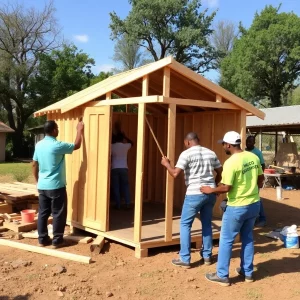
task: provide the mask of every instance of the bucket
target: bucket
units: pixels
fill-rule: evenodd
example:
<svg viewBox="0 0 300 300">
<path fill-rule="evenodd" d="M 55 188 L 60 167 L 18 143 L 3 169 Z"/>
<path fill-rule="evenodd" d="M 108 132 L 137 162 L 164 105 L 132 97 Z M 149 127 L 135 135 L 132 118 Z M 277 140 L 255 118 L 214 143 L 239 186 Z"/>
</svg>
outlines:
<svg viewBox="0 0 300 300">
<path fill-rule="evenodd" d="M 36 211 L 31 209 L 26 209 L 28 210 L 23 210 L 21 211 L 22 223 L 30 223 L 34 222 L 35 215 Z"/>
<path fill-rule="evenodd" d="M 284 245 L 285 248 L 299 248 L 299 237 L 297 236 L 288 236 L 282 235 L 282 238 Z"/>
</svg>

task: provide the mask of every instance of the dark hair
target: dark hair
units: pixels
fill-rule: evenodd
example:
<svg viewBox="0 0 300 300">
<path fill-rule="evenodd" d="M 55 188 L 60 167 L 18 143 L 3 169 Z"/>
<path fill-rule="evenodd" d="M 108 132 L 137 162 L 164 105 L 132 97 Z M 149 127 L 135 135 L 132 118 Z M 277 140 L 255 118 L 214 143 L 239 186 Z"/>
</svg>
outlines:
<svg viewBox="0 0 300 300">
<path fill-rule="evenodd" d="M 124 138 L 124 134 L 122 133 L 116 133 L 118 134 L 113 134 L 112 139 L 112 143 L 115 144 L 113 143 L 123 142 Z"/>
<path fill-rule="evenodd" d="M 45 134 L 52 134 L 54 130 L 58 127 L 55 121 L 53 120 L 48 120 L 44 125 L 44 130 Z"/>
<path fill-rule="evenodd" d="M 251 138 L 254 139 L 255 142 L 255 136 L 251 135 L 247 137 L 246 140 L 251 139 Z"/>
<path fill-rule="evenodd" d="M 186 135 L 185 140 L 192 141 L 190 140 L 195 140 L 199 142 L 199 139 L 196 133 L 194 132 L 190 132 Z"/>
</svg>

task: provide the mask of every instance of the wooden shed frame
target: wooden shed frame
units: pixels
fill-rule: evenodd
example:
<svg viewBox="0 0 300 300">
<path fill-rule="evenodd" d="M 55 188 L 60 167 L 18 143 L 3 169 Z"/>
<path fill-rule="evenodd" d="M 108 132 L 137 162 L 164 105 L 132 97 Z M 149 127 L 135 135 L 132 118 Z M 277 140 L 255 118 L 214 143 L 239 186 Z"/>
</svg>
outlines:
<svg viewBox="0 0 300 300">
<path fill-rule="evenodd" d="M 175 244 L 179 244 L 179 237 L 173 233 L 174 185 L 174 178 L 166 172 L 165 189 L 165 213 L 163 238 L 142 240 L 142 231 L 143 190 L 145 173 L 145 133 L 147 129 L 146 118 L 153 116 L 161 116 L 166 119 L 166 155 L 173 163 L 177 158 L 175 154 L 175 144 L 178 139 L 183 140 L 183 135 L 176 132 L 176 121 L 180 115 L 184 115 L 187 120 L 193 118 L 192 124 L 189 128 L 194 129 L 198 120 L 202 115 L 211 116 L 208 126 L 210 126 L 209 137 L 210 147 L 217 153 L 216 143 L 228 129 L 240 131 L 244 147 L 246 132 L 246 115 L 254 115 L 263 119 L 265 114 L 247 102 L 189 69 L 176 61 L 171 56 L 161 60 L 136 69 L 118 74 L 34 113 L 35 117 L 47 114 L 47 118 L 56 120 L 60 128 L 59 139 L 72 142 L 75 136 L 75 124 L 80 116 L 84 116 L 85 128 L 85 135 L 82 149 L 79 154 L 67 159 L 67 183 L 68 197 L 72 199 L 67 209 L 72 210 L 77 205 L 75 215 L 82 210 L 84 216 L 75 220 L 68 214 L 68 223 L 73 226 L 131 246 L 135 248 L 136 257 L 147 256 L 149 248 Z M 133 234 L 132 238 L 123 238 L 114 234 L 109 228 L 110 141 L 113 115 L 112 109 L 113 105 L 134 105 L 138 107 L 137 122 L 134 217 Z M 192 241 L 201 242 L 201 234 L 192 235 Z M 90 166 L 86 161 L 94 160 L 99 169 Z M 219 117 L 222 112 L 222 122 L 218 125 L 214 124 L 219 121 Z M 93 184 L 85 177 L 96 179 Z M 119 99 L 113 99 L 113 94 L 118 95 Z M 89 205 L 94 208 L 86 212 Z M 84 181 L 85 188 L 81 186 Z M 98 131 L 93 131 L 96 126 Z M 217 208 L 214 215 L 218 214 Z M 97 141 L 93 138 L 97 135 Z"/>
</svg>

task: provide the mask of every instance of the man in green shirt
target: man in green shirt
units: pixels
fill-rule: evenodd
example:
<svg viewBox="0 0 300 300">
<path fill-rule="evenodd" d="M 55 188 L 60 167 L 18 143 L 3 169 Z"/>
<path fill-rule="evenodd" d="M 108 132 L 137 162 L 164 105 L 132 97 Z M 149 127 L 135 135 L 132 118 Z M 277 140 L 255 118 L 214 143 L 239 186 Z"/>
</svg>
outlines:
<svg viewBox="0 0 300 300">
<path fill-rule="evenodd" d="M 214 188 L 207 186 L 201 186 L 200 191 L 207 194 L 216 193 L 227 193 L 228 202 L 222 220 L 217 267 L 217 273 L 209 273 L 205 275 L 206 279 L 224 286 L 230 286 L 229 275 L 229 269 L 232 247 L 236 236 L 240 233 L 242 245 L 240 257 L 241 257 L 240 268 L 236 268 L 236 273 L 244 278 L 246 282 L 252 282 L 254 252 L 253 229 L 255 221 L 259 213 L 260 205 L 259 190 L 258 188 L 262 186 L 264 177 L 258 157 L 250 152 L 244 151 L 240 148 L 241 140 L 240 136 L 237 132 L 231 131 L 226 133 L 221 142 L 226 153 L 232 156 L 224 163 L 221 183 L 218 187 Z"/>
<path fill-rule="evenodd" d="M 255 144 L 255 137 L 250 135 L 250 136 L 247 137 L 246 142 L 246 149 L 244 150 L 251 152 L 256 155 L 259 159 L 262 167 L 263 172 L 265 168 L 265 164 L 262 152 L 254 146 Z M 258 227 L 264 227 L 266 224 L 266 218 L 262 201 L 261 199 L 260 204 L 260 212 L 255 224 Z"/>
</svg>

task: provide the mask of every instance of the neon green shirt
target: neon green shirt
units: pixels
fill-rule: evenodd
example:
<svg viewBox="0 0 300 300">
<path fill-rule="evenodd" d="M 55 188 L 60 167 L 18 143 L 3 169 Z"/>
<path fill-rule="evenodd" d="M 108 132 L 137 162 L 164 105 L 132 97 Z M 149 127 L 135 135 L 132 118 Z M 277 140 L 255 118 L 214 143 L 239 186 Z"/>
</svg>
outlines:
<svg viewBox="0 0 300 300">
<path fill-rule="evenodd" d="M 226 185 L 230 185 L 231 187 L 230 191 L 227 194 L 228 200 L 227 205 L 232 206 L 242 206 L 249 205 L 256 202 L 260 199 L 259 195 L 259 191 L 257 181 L 258 176 L 263 174 L 259 158 L 254 154 L 247 151 L 242 151 L 244 152 L 234 154 L 224 163 L 222 177 L 222 183 Z"/>
</svg>

